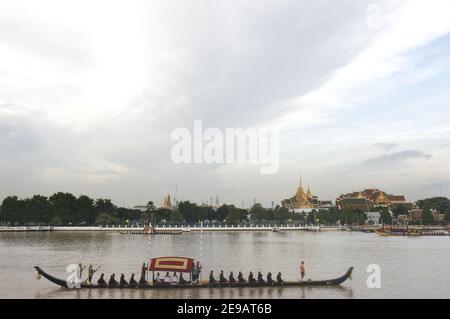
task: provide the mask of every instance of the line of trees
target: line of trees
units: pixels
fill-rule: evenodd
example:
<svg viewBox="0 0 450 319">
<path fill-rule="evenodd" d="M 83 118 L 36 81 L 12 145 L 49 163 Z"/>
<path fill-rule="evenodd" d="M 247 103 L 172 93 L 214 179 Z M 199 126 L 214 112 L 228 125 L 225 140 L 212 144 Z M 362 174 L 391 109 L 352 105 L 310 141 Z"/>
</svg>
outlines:
<svg viewBox="0 0 450 319">
<path fill-rule="evenodd" d="M 292 216 L 287 209 L 278 207 L 274 210 L 263 208 L 261 204 L 255 204 L 250 210 L 238 208 L 234 205 L 224 204 L 216 209 L 209 206 L 200 206 L 194 203 L 187 201 L 179 202 L 177 207 L 173 211 L 168 210 L 164 211 L 148 206 L 147 210 L 147 214 L 154 217 L 148 217 L 152 222 L 158 224 L 166 222 L 175 223 L 197 223 L 202 222 L 221 223 L 230 225 L 244 223 L 252 223 L 273 222 L 282 223 L 288 220 Z"/>
<path fill-rule="evenodd" d="M 4 199 L 0 208 L 0 223 L 10 225 L 97 225 L 128 224 L 197 223 L 206 221 L 229 224 L 252 223 L 290 223 L 336 225 L 362 225 L 366 223 L 367 218 L 366 214 L 359 210 L 348 209 L 340 210 L 315 210 L 310 213 L 294 213 L 283 207 L 277 206 L 272 209 L 267 209 L 257 202 L 248 210 L 225 204 L 216 209 L 208 206 L 202 206 L 186 201 L 181 202 L 172 210 L 161 208 L 156 208 L 153 202 L 148 203 L 145 211 L 120 207 L 115 206 L 109 199 L 93 199 L 85 195 L 77 197 L 69 193 L 58 192 L 49 197 L 37 195 L 30 198 L 20 199 L 16 196 L 10 196 Z M 445 220 L 450 223 L 450 200 L 441 197 L 418 201 L 419 207 L 424 210 L 422 224 L 433 224 L 435 221 L 430 210 L 436 209 L 438 213 L 445 214 Z M 387 208 L 380 207 L 375 210 L 380 212 L 382 224 L 392 224 L 392 217 Z M 399 207 L 393 210 L 394 218 L 400 215 L 409 213 L 406 207 Z"/>
<path fill-rule="evenodd" d="M 140 220 L 142 213 L 138 210 L 117 207 L 108 199 L 93 199 L 85 195 L 77 197 L 69 193 L 58 192 L 49 197 L 40 195 L 36 195 L 30 198 L 20 199 L 16 196 L 11 196 L 7 197 L 3 200 L 0 212 L 0 220 L 3 224 L 18 225 L 101 225 L 118 223 L 130 220 Z"/>
<path fill-rule="evenodd" d="M 435 198 L 431 198 L 417 201 L 417 205 L 422 209 L 425 210 L 429 209 L 429 210 L 433 209 L 437 210 L 438 213 L 448 215 L 450 212 L 450 199 L 449 199 L 445 197 L 433 197 Z"/>
<path fill-rule="evenodd" d="M 444 221 L 448 224 L 450 224 L 450 199 L 443 197 L 436 197 L 417 201 L 418 207 L 423 210 L 422 219 L 422 224 L 427 225 L 434 224 L 435 220 L 433 215 L 431 211 L 434 210 L 439 214 L 444 214 Z"/>
</svg>

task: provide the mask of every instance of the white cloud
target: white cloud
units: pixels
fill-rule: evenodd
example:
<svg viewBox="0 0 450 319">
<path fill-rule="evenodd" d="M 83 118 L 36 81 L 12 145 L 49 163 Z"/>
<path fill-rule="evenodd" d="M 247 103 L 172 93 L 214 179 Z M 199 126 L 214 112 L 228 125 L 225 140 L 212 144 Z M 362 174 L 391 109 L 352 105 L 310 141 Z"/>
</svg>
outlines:
<svg viewBox="0 0 450 319">
<path fill-rule="evenodd" d="M 321 0 L 312 2 L 300 1 L 237 1 L 218 2 L 186 1 L 45 1 L 1 1 L 0 6 L 0 136 L 1 150 L 0 173 L 17 175 L 13 182 L 0 185 L 0 196 L 16 192 L 33 193 L 42 190 L 55 191 L 65 185 L 75 192 L 103 192 L 114 198 L 128 197 L 126 202 L 131 205 L 141 196 L 160 196 L 164 189 L 172 189 L 177 180 L 195 180 L 194 185 L 185 186 L 185 196 L 203 200 L 203 192 L 223 192 L 222 197 L 238 203 L 246 196 L 277 200 L 294 186 L 299 165 L 311 169 L 310 176 L 318 181 L 326 196 L 332 197 L 332 190 L 322 172 L 336 177 L 353 165 L 346 160 L 350 150 L 357 161 L 378 155 L 372 144 L 395 140 L 401 149 L 419 149 L 434 156 L 434 151 L 421 145 L 448 133 L 440 119 L 435 119 L 432 126 L 412 127 L 400 117 L 395 125 L 386 122 L 381 126 L 351 127 L 344 112 L 358 112 L 360 105 L 396 92 L 400 86 L 418 84 L 436 77 L 441 71 L 440 66 L 416 67 L 407 52 L 428 44 L 450 31 L 449 1 L 374 1 L 342 0 L 337 3 Z M 279 175 L 262 179 L 264 183 L 248 182 L 261 178 L 252 167 L 174 167 L 170 160 L 170 131 L 177 126 L 191 127 L 194 119 L 203 119 L 207 126 L 215 127 L 260 125 L 275 120 L 284 130 L 281 140 L 284 164 Z M 367 29 L 367 7 L 372 1 L 380 6 L 383 22 L 382 29 Z M 413 75 L 394 82 L 393 77 L 403 72 Z M 251 193 L 245 194 L 245 185 L 251 185 Z M 436 95 L 435 102 L 439 103 L 444 97 Z M 64 184 L 57 182 L 63 176 Z M 233 183 L 242 185 L 233 189 Z"/>
<path fill-rule="evenodd" d="M 286 102 L 294 111 L 284 115 L 277 120 L 281 125 L 288 127 L 303 122 L 304 108 L 313 108 L 315 113 L 321 115 L 319 108 L 323 109 L 346 108 L 357 108 L 358 104 L 362 103 L 379 94 L 387 94 L 386 90 L 391 91 L 395 90 L 395 86 L 386 85 L 383 81 L 395 74 L 411 67 L 406 52 L 421 47 L 450 32 L 450 19 L 447 18 L 450 11 L 450 2 L 443 0 L 427 2 L 415 0 L 397 2 L 393 10 L 388 12 L 380 11 L 384 27 L 375 33 L 371 45 L 347 65 L 338 70 L 332 79 L 318 89 Z M 428 68 L 422 71 L 415 71 L 416 80 L 428 78 L 437 71 Z"/>
</svg>

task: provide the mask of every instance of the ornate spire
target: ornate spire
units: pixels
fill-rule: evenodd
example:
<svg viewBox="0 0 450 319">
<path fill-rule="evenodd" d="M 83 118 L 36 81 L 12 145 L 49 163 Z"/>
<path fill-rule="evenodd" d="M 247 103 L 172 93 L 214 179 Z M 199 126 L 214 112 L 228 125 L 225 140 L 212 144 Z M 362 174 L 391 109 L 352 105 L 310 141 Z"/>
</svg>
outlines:
<svg viewBox="0 0 450 319">
<path fill-rule="evenodd" d="M 163 203 L 163 208 L 167 209 L 171 209 L 172 207 L 170 197 L 170 195 L 166 195 L 168 196 L 164 196 Z"/>
<path fill-rule="evenodd" d="M 308 199 L 311 199 L 312 198 L 312 194 L 309 183 L 308 186 L 308 187 L 306 195 Z"/>
</svg>

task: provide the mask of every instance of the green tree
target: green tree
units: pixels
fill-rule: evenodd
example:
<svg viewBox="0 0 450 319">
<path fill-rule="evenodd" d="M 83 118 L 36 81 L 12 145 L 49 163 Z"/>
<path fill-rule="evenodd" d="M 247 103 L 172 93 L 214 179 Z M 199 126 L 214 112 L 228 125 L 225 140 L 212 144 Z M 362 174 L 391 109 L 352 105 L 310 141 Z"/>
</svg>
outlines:
<svg viewBox="0 0 450 319">
<path fill-rule="evenodd" d="M 448 198 L 444 197 L 433 197 L 435 198 L 430 198 L 422 200 L 417 201 L 418 207 L 424 210 L 429 209 L 435 209 L 440 213 L 445 213 L 450 206 L 450 201 Z"/>
<path fill-rule="evenodd" d="M 107 220 L 109 225 L 110 224 L 118 224 L 121 222 L 120 221 L 117 217 L 117 207 L 112 203 L 110 199 L 104 199 L 100 198 L 95 201 L 95 207 L 96 213 L 98 217 L 96 223 L 99 224 L 99 219 L 103 221 Z M 100 224 L 104 225 L 104 222 Z"/>
<path fill-rule="evenodd" d="M 141 218 L 144 224 L 155 223 L 154 216 L 154 214 L 156 210 L 156 208 L 153 202 L 154 201 L 149 201 L 146 206 L 146 210 L 142 213 Z"/>
<path fill-rule="evenodd" d="M 241 223 L 243 221 L 247 221 L 248 219 L 249 211 L 247 209 L 237 208 L 236 209 L 239 213 Z"/>
<path fill-rule="evenodd" d="M 341 224 L 352 225 L 363 225 L 367 219 L 367 217 L 365 213 L 358 209 L 354 210 L 350 208 L 346 208 L 346 209 L 341 210 L 339 214 L 339 219 L 341 223 Z"/>
<path fill-rule="evenodd" d="M 17 196 L 8 196 L 3 200 L 2 205 L 1 213 L 0 217 L 3 222 L 8 223 L 14 224 L 18 222 L 19 222 L 19 216 L 21 208 L 21 204 Z"/>
<path fill-rule="evenodd" d="M 383 224 L 388 225 L 392 224 L 392 217 L 387 207 L 378 207 L 374 210 L 377 211 L 380 213 L 380 222 Z"/>
<path fill-rule="evenodd" d="M 279 207 L 275 210 L 274 215 L 274 219 L 278 221 L 278 222 L 282 224 L 283 223 L 288 219 L 289 219 L 289 211 L 287 208 L 283 207 Z"/>
<path fill-rule="evenodd" d="M 422 219 L 422 224 L 425 225 L 431 225 L 435 223 L 435 220 L 432 214 L 430 208 L 423 210 Z"/>
<path fill-rule="evenodd" d="M 96 223 L 98 225 L 109 225 L 118 224 L 119 222 L 117 219 L 109 214 L 105 213 L 100 213 L 97 218 Z"/>
<path fill-rule="evenodd" d="M 304 212 L 299 213 L 291 212 L 290 213 L 290 219 L 294 220 L 295 221 L 299 221 L 303 224 L 306 224 L 307 222 L 307 214 Z"/>
<path fill-rule="evenodd" d="M 85 195 L 82 195 L 78 197 L 77 201 L 76 208 L 79 223 L 94 224 L 97 219 L 98 214 L 94 205 L 95 201 L 89 197 Z"/>
<path fill-rule="evenodd" d="M 201 222 L 207 219 L 211 215 L 214 210 L 209 206 L 200 206 L 202 207 L 198 207 L 198 210 L 196 216 L 196 220 L 197 222 Z"/>
<path fill-rule="evenodd" d="M 200 207 L 195 204 L 196 203 L 191 203 L 188 201 L 184 201 L 179 203 L 178 208 L 179 212 L 181 215 L 183 220 L 187 222 L 197 222 L 199 219 L 198 212 L 200 211 Z"/>
<path fill-rule="evenodd" d="M 393 209 L 393 213 L 395 217 L 398 217 L 400 215 L 408 215 L 409 211 L 408 212 L 408 207 L 405 205 L 398 205 Z"/>
<path fill-rule="evenodd" d="M 241 215 L 238 209 L 233 205 L 228 205 L 228 213 L 225 219 L 226 219 L 226 223 L 230 225 L 239 223 L 241 220 Z"/>
<path fill-rule="evenodd" d="M 335 225 L 337 221 L 338 215 L 335 211 L 325 210 L 320 210 L 318 213 L 318 218 L 320 222 L 320 224 L 331 225 Z"/>
<path fill-rule="evenodd" d="M 444 219 L 447 224 L 449 224 L 450 222 L 450 206 L 447 210 L 447 213 L 446 211 Z"/>
<path fill-rule="evenodd" d="M 229 212 L 229 209 L 227 205 L 225 203 L 218 208 L 213 216 L 215 218 L 211 218 L 217 220 L 222 221 L 225 219 Z"/>
<path fill-rule="evenodd" d="M 313 211 L 306 213 L 306 223 L 309 224 L 316 224 L 316 213 L 317 213 L 314 209 Z"/>
<path fill-rule="evenodd" d="M 142 213 L 140 210 L 136 209 L 132 209 L 120 207 L 119 208 L 118 206 L 116 215 L 118 220 L 119 220 L 120 224 L 128 224 L 132 221 L 136 221 L 140 219 Z"/>
<path fill-rule="evenodd" d="M 171 217 L 171 210 L 164 208 L 159 208 L 155 210 L 154 215 L 155 223 L 157 224 L 163 221 L 169 221 Z"/>
<path fill-rule="evenodd" d="M 182 222 L 183 221 L 183 217 L 179 210 L 177 209 L 176 209 L 172 211 L 170 215 L 170 221 L 176 223 Z"/>
<path fill-rule="evenodd" d="M 364 225 L 366 223 L 367 219 L 367 214 L 365 213 L 361 210 L 358 209 L 354 211 L 355 217 L 354 216 L 356 225 Z"/>
<path fill-rule="evenodd" d="M 47 224 L 49 221 L 51 214 L 51 207 L 46 196 L 38 195 L 34 195 L 31 199 L 27 201 L 26 208 L 28 211 L 27 213 L 28 221 L 32 223 Z"/>
<path fill-rule="evenodd" d="M 264 219 L 265 215 L 265 210 L 260 203 L 255 203 L 252 207 L 250 211 L 252 221 L 256 221 L 259 223 Z"/>
<path fill-rule="evenodd" d="M 76 211 L 77 201 L 76 197 L 69 193 L 58 192 L 49 197 L 49 202 L 52 208 L 52 219 L 56 219 L 60 220 L 61 224 L 67 225 L 77 223 L 78 219 L 76 215 Z"/>
<path fill-rule="evenodd" d="M 98 213 L 103 213 L 111 215 L 114 215 L 116 212 L 116 206 L 112 203 L 110 199 L 104 199 L 100 198 L 95 201 L 95 207 Z"/>
<path fill-rule="evenodd" d="M 265 213 L 263 215 L 263 220 L 274 220 L 275 218 L 275 214 L 274 210 L 270 209 L 265 209 Z"/>
</svg>

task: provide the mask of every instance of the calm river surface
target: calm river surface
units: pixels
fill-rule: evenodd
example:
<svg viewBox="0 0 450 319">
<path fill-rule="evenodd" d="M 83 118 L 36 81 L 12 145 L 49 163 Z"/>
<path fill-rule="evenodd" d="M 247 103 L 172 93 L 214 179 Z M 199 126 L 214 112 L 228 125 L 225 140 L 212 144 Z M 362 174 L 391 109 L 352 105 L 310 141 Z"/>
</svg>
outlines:
<svg viewBox="0 0 450 319">
<path fill-rule="evenodd" d="M 380 237 L 375 234 L 344 232 L 279 232 L 203 233 L 203 254 L 200 249 L 201 235 L 193 232 L 175 236 L 122 235 L 117 233 L 97 232 L 50 232 L 46 233 L 0 233 L 0 298 L 7 298 L 450 298 L 450 237 L 402 238 L 398 237 Z M 209 271 L 214 270 L 217 275 L 222 268 L 227 273 L 232 269 L 236 274 L 240 269 L 247 277 L 249 270 L 275 273 L 281 271 L 285 280 L 297 280 L 299 261 L 305 259 L 308 279 L 328 279 L 342 276 L 350 265 L 355 267 L 352 278 L 340 287 L 294 288 L 191 289 L 181 290 L 62 290 L 44 278 L 37 280 L 33 266 L 38 265 L 56 277 L 66 278 L 65 268 L 68 264 L 81 262 L 102 266 L 100 271 L 108 275 L 115 271 L 117 278 L 122 271 L 128 277 L 134 271 L 139 278 L 140 266 L 151 257 L 171 255 L 202 258 L 204 268 L 203 279 L 207 278 Z M 366 270 L 369 264 L 378 264 L 381 268 L 381 289 L 369 289 L 365 282 L 369 275 Z"/>
</svg>

